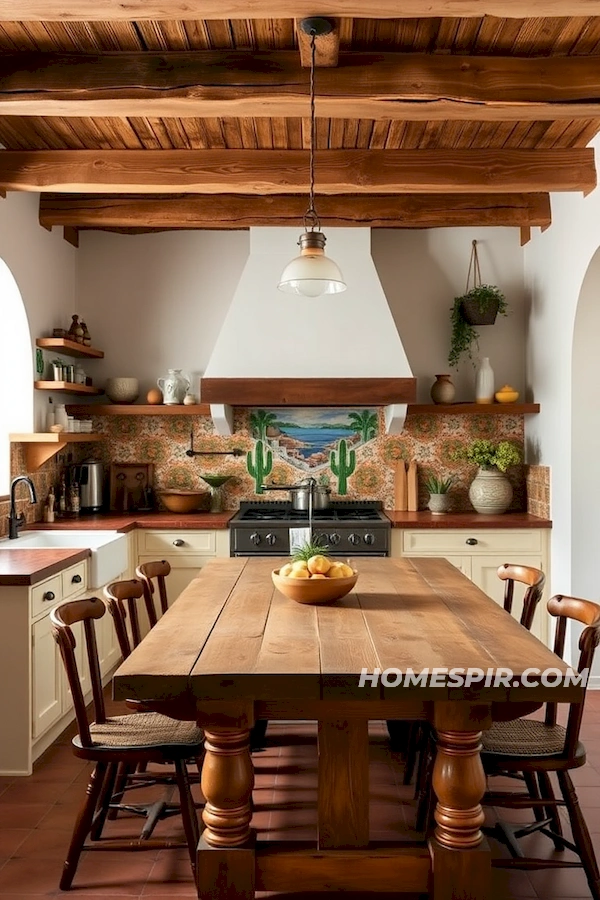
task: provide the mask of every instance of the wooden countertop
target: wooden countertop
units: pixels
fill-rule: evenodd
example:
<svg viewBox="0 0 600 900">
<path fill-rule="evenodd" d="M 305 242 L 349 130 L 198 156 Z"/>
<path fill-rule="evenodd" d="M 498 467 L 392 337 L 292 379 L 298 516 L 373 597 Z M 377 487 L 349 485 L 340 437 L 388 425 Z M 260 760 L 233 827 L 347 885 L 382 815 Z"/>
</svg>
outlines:
<svg viewBox="0 0 600 900">
<path fill-rule="evenodd" d="M 131 513 L 103 513 L 58 519 L 52 524 L 41 522 L 36 523 L 28 529 L 41 530 L 114 530 L 125 533 L 137 528 L 210 529 L 219 530 L 228 528 L 228 523 L 236 511 L 230 510 L 220 513 L 212 513 L 202 512 L 183 514 L 178 514 L 169 512 Z"/>
<path fill-rule="evenodd" d="M 389 518 L 394 528 L 429 529 L 529 529 L 538 528 L 549 529 L 553 526 L 551 520 L 543 519 L 524 512 L 505 513 L 500 515 L 486 515 L 473 512 L 459 513 L 448 513 L 440 515 L 434 515 L 428 511 L 409 512 L 398 510 L 384 510 L 385 515 Z"/>
<path fill-rule="evenodd" d="M 44 548 L 7 550 L 0 552 L 0 586 L 33 585 L 66 568 L 89 557 L 90 549 L 70 549 Z"/>
</svg>

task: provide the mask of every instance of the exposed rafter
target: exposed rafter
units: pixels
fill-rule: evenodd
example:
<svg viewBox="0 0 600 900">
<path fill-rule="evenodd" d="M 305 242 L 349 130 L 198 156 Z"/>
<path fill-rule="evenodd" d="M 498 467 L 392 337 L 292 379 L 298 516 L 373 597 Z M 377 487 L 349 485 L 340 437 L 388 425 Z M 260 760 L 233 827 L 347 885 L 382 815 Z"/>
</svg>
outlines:
<svg viewBox="0 0 600 900">
<path fill-rule="evenodd" d="M 5 53 L 0 56 L 0 115 L 40 116 L 189 117 L 300 117 L 308 114 L 308 74 L 299 64 L 297 54 L 291 51 L 260 52 L 211 51 L 203 52 L 74 54 L 60 53 Z M 581 57 L 525 58 L 349 52 L 340 54 L 338 69 L 319 71 L 316 105 L 317 116 L 332 118 L 489 121 L 575 119 L 600 117 L 600 66 L 597 58 Z"/>
<path fill-rule="evenodd" d="M 304 196 L 276 196 L 264 197 L 231 195 L 156 197 L 123 197 L 53 194 L 41 195 L 39 216 L 41 224 L 48 228 L 58 225 L 73 228 L 166 229 L 240 229 L 252 226 L 296 226 L 301 220 L 307 204 Z M 327 226 L 368 226 L 378 228 L 401 228 L 467 226 L 548 226 L 551 220 L 549 194 L 466 195 L 443 194 L 355 197 L 320 197 L 319 212 L 322 223 Z"/>
<path fill-rule="evenodd" d="M 308 191 L 308 155 L 306 151 L 250 150 L 146 150 L 8 151 L 0 151 L 0 189 L 14 190 L 113 193 L 295 194 Z M 448 191 L 456 193 L 488 193 L 558 191 L 590 191 L 597 185 L 593 148 L 559 150 L 402 150 L 398 151 L 328 150 L 315 153 L 318 194 L 433 193 Z"/>
<path fill-rule="evenodd" d="M 401 0 L 372 0 L 366 4 L 363 0 L 330 0 L 324 5 L 314 0 L 127 0 L 11 0 L 0 0 L 0 21 L 107 21 L 223 19 L 256 19 L 301 18 L 313 15 L 341 16 L 360 18 L 439 17 L 479 17 L 484 15 L 519 18 L 546 16 L 591 16 L 600 14 L 600 2 L 595 0 L 484 0 Z"/>
</svg>

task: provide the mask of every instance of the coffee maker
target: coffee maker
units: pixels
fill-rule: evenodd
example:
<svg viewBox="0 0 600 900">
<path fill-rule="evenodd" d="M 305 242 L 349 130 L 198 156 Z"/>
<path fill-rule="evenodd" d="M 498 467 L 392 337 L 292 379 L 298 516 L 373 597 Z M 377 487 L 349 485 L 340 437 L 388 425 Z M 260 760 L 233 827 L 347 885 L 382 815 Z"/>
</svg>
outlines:
<svg viewBox="0 0 600 900">
<path fill-rule="evenodd" d="M 103 498 L 104 476 L 103 465 L 99 460 L 87 459 L 80 464 L 72 466 L 70 482 L 78 481 L 80 488 L 80 506 L 82 512 L 100 512 L 103 505 Z"/>
</svg>

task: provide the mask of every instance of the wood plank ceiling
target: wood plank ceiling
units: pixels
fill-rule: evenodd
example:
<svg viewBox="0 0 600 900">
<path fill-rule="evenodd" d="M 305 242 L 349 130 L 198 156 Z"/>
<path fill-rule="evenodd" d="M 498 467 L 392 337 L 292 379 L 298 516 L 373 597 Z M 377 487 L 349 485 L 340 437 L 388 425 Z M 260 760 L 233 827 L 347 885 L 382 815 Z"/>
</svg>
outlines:
<svg viewBox="0 0 600 900">
<path fill-rule="evenodd" d="M 260 0 L 198 0 L 119 3 L 115 0 L 0 0 L 0 185 L 0 189 L 41 191 L 41 224 L 138 231 L 179 228 L 237 228 L 255 224 L 300 224 L 308 183 L 308 76 L 305 45 L 299 49 L 294 15 L 352 13 L 364 17 L 357 4 L 333 0 L 320 11 L 313 3 Z M 363 7 L 381 18 L 335 17 L 336 40 L 325 47 L 317 74 L 317 203 L 324 225 L 370 224 L 376 227 L 422 227 L 466 224 L 549 225 L 549 191 L 595 189 L 594 153 L 585 147 L 600 128 L 600 1 L 441 0 L 431 3 L 374 0 Z M 400 7 L 407 18 L 392 17 Z M 426 5 L 429 16 L 415 15 Z"/>
</svg>

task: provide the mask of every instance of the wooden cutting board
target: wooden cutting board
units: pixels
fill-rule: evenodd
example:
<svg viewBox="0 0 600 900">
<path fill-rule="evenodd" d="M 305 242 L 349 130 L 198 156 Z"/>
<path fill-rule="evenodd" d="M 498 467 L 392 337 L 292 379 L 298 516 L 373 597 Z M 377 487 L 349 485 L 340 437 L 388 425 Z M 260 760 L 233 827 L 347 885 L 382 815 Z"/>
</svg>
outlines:
<svg viewBox="0 0 600 900">
<path fill-rule="evenodd" d="M 418 507 L 418 477 L 416 460 L 412 459 L 409 464 L 407 475 L 407 507 L 408 511 L 417 511 Z"/>
<path fill-rule="evenodd" d="M 406 466 L 405 461 L 401 460 L 396 463 L 394 482 L 394 502 L 396 510 L 407 510 L 407 479 Z"/>
</svg>

